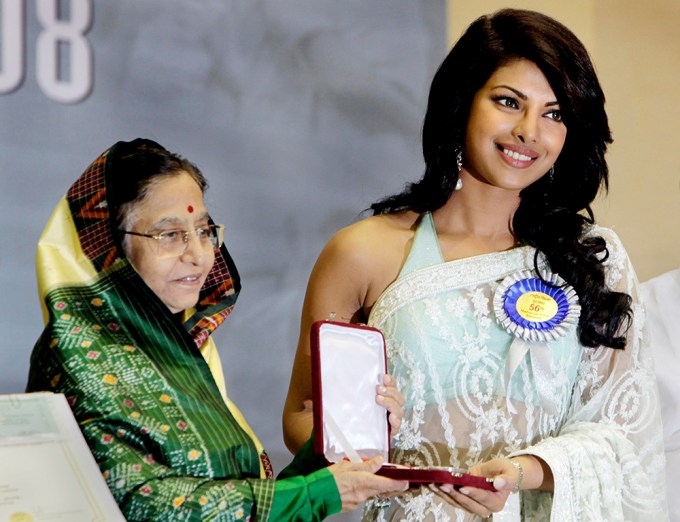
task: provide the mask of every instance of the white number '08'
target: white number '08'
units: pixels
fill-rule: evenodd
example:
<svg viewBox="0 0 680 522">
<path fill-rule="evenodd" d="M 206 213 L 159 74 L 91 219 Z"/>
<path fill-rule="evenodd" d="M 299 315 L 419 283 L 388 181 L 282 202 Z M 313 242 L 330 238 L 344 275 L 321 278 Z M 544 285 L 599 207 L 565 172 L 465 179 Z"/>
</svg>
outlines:
<svg viewBox="0 0 680 522">
<path fill-rule="evenodd" d="M 69 2 L 69 18 L 63 20 L 59 18 L 58 11 L 59 0 L 36 0 L 37 15 L 42 28 L 37 40 L 36 57 L 36 73 L 38 85 L 47 96 L 61 103 L 75 103 L 83 99 L 90 93 L 93 83 L 92 47 L 84 36 L 92 22 L 92 0 L 60 0 Z M 0 0 L 0 94 L 10 93 L 20 86 L 25 76 L 25 0 Z"/>
<path fill-rule="evenodd" d="M 0 0 L 0 93 L 9 93 L 19 87 L 24 77 L 24 36 L 23 32 L 24 6 L 24 0 Z"/>
<path fill-rule="evenodd" d="M 59 0 L 36 0 L 37 16 L 43 28 L 37 40 L 36 59 L 36 71 L 38 84 L 47 96 L 62 103 L 75 103 L 87 96 L 92 88 L 92 49 L 84 34 L 89 28 L 91 23 L 91 0 L 70 0 L 69 20 L 59 20 L 57 9 Z M 60 63 L 60 44 L 63 44 L 68 53 L 68 60 L 64 63 Z M 60 79 L 60 72 L 68 72 L 68 79 Z"/>
</svg>

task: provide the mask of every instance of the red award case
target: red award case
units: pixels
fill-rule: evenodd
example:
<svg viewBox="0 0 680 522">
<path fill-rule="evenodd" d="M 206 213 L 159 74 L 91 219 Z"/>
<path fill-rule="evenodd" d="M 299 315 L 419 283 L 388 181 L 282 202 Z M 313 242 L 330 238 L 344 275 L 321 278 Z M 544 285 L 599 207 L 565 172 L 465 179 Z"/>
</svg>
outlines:
<svg viewBox="0 0 680 522">
<path fill-rule="evenodd" d="M 492 481 L 484 477 L 472 475 L 451 467 L 413 467 L 389 463 L 389 424 L 386 410 L 375 402 L 376 386 L 382 383 L 382 377 L 387 371 L 387 364 L 384 337 L 378 329 L 366 326 L 328 321 L 317 321 L 311 327 L 311 347 L 314 435 L 315 452 L 323 455 L 330 464 L 344 459 L 359 460 L 382 456 L 385 463 L 377 474 L 400 480 L 407 480 L 413 484 L 426 483 L 452 484 L 457 487 L 468 486 L 494 491 Z"/>
</svg>

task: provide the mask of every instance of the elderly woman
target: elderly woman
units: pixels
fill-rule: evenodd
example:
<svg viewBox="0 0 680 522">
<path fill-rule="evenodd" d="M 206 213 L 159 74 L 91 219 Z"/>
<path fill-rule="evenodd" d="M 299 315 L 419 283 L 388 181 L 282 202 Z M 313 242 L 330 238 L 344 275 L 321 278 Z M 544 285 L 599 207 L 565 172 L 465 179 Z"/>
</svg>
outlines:
<svg viewBox="0 0 680 522">
<path fill-rule="evenodd" d="M 58 205 L 40 241 L 37 262 L 38 282 L 47 325 L 33 352 L 27 391 L 45 390 L 65 394 L 84 435 L 118 504 L 128 520 L 318 520 L 342 510 L 352 509 L 368 497 L 406 489 L 407 483 L 373 475 L 381 465 L 378 459 L 358 464 L 343 462 L 326 468 L 313 460 L 309 451 L 299 453 L 283 479 L 273 481 L 271 467 L 261 444 L 227 396 L 218 355 L 210 335 L 230 313 L 240 288 L 237 271 L 222 241 L 223 227 L 212 222 L 204 204 L 205 179 L 193 164 L 147 139 L 117 143 L 93 162 Z M 384 385 L 379 396 L 398 424 L 401 412 L 395 388 Z"/>
</svg>

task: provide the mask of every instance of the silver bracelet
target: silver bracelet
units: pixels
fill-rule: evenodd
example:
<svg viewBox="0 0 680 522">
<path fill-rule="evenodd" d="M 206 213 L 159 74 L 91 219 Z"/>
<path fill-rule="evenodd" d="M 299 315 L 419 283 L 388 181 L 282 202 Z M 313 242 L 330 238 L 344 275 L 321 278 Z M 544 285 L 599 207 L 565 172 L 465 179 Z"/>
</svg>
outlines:
<svg viewBox="0 0 680 522">
<path fill-rule="evenodd" d="M 524 475 L 524 471 L 520 463 L 516 460 L 508 458 L 510 459 L 507 459 L 516 469 L 518 471 L 519 477 L 516 483 L 511 492 L 512 493 L 519 493 L 521 485 L 523 481 Z"/>
</svg>

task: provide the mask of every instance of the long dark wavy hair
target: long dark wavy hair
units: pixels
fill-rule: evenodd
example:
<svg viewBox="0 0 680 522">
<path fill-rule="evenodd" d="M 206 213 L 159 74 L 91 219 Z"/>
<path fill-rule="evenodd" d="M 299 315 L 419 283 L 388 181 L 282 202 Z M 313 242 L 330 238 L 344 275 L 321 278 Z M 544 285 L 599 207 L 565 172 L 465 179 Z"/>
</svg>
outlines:
<svg viewBox="0 0 680 522">
<path fill-rule="evenodd" d="M 544 176 L 520 192 L 520 205 L 512 218 L 512 231 L 519 241 L 536 249 L 545 255 L 552 270 L 562 276 L 578 293 L 582 308 L 579 324 L 579 337 L 583 346 L 625 348 L 625 332 L 632 316 L 630 295 L 607 289 L 602 262 L 609 256 L 604 238 L 584 235 L 585 229 L 595 221 L 590 205 L 601 188 L 608 189 L 608 169 L 604 155 L 612 140 L 604 105 L 605 99 L 587 51 L 575 35 L 561 23 L 541 13 L 526 10 L 504 9 L 474 21 L 441 64 L 432 81 L 422 133 L 423 152 L 426 166 L 423 178 L 406 186 L 404 191 L 376 202 L 370 208 L 374 214 L 394 213 L 409 209 L 419 213 L 436 210 L 445 204 L 453 192 L 458 176 L 455 153 L 463 147 L 466 126 L 473 98 L 477 92 L 497 69 L 517 59 L 526 59 L 534 63 L 544 74 L 555 94 L 568 132 L 552 176 Z"/>
</svg>

